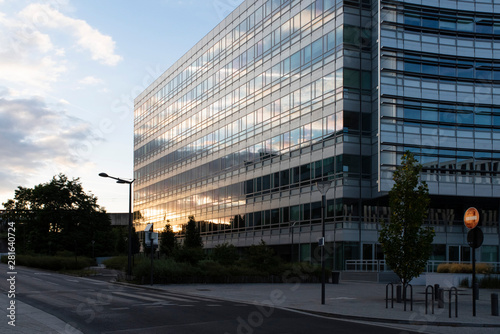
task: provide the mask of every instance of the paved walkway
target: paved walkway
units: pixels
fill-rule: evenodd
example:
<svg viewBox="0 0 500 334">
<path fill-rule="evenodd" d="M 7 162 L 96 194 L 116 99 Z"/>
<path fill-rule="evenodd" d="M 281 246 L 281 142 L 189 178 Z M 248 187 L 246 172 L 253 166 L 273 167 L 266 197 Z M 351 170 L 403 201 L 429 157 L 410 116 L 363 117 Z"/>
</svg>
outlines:
<svg viewBox="0 0 500 334">
<path fill-rule="evenodd" d="M 0 309 L 0 333 L 11 334 L 50 334 L 54 333 L 67 334 L 80 334 L 82 333 L 69 324 L 52 315 L 18 300 L 16 300 L 16 311 L 15 316 L 12 320 L 8 318 L 9 312 L 5 306 L 5 305 L 9 305 L 10 300 L 5 293 L 0 293 L 0 305 L 3 305 Z M 9 322 L 10 322 L 16 326 L 9 325 Z M 14 323 L 10 321 L 15 320 Z"/>
<path fill-rule="evenodd" d="M 255 284 L 193 285 L 156 285 L 152 287 L 174 292 L 180 292 L 200 296 L 207 296 L 226 300 L 239 301 L 261 305 L 304 311 L 336 318 L 367 322 L 373 322 L 426 333 L 500 333 L 500 317 L 491 315 L 491 293 L 500 294 L 500 290 L 480 290 L 479 299 L 476 303 L 476 316 L 472 316 L 472 302 L 471 289 L 460 289 L 458 297 L 458 317 L 455 317 L 454 296 L 452 307 L 452 318 L 449 318 L 448 298 L 446 293 L 445 302 L 445 308 L 438 308 L 436 303 L 433 315 L 430 301 L 428 308 L 428 313 L 425 312 L 425 286 L 414 286 L 414 297 L 413 312 L 409 302 L 405 312 L 403 303 L 395 303 L 392 309 L 390 300 L 387 309 L 385 299 L 385 284 L 362 282 L 349 282 L 341 281 L 340 284 L 325 284 L 325 305 L 321 305 L 321 284 Z"/>
</svg>

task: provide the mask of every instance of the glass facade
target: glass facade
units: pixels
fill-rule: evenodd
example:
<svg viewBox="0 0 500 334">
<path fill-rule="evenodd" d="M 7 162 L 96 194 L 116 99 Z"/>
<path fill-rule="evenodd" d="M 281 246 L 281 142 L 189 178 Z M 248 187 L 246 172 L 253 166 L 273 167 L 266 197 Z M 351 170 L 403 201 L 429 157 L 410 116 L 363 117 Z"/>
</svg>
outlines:
<svg viewBox="0 0 500 334">
<path fill-rule="evenodd" d="M 393 171 L 404 151 L 410 149 L 425 166 L 423 176 L 435 197 L 428 221 L 449 240 L 463 240 L 459 223 L 465 191 L 472 197 L 488 199 L 481 209 L 487 212 L 488 233 L 498 233 L 498 202 L 493 194 L 500 194 L 500 105 L 495 105 L 500 69 L 497 19 L 490 12 L 456 7 L 464 1 L 444 1 L 441 7 L 422 6 L 421 1 L 258 0 L 244 2 L 135 100 L 134 135 L 134 225 L 153 223 L 160 229 L 169 222 L 181 234 L 190 214 L 196 217 L 207 249 L 225 241 L 242 248 L 263 240 L 276 247 L 287 245 L 278 251 L 285 256 L 291 249 L 291 232 L 295 235 L 295 254 L 302 260 L 312 259 L 321 230 L 321 196 L 314 183 L 329 179 L 334 187 L 327 193 L 326 221 L 328 245 L 335 249 L 335 267 L 342 268 L 346 259 L 378 259 L 377 232 L 380 221 L 388 218 L 387 197 Z M 485 253 L 485 257 L 498 259 L 498 236 Z"/>
</svg>

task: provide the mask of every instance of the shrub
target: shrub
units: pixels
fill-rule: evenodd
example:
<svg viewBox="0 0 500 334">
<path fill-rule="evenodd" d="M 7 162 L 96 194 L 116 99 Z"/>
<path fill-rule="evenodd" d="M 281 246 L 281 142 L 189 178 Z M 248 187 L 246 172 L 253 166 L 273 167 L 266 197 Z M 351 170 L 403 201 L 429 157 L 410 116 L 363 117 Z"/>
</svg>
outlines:
<svg viewBox="0 0 500 334">
<path fill-rule="evenodd" d="M 125 270 L 128 264 L 128 256 L 117 256 L 109 259 L 107 259 L 102 262 L 106 267 L 107 268 L 119 270 Z"/>
<path fill-rule="evenodd" d="M 200 274 L 200 270 L 187 263 L 178 263 L 168 257 L 167 259 L 155 260 L 153 266 L 153 277 L 155 282 L 160 283 L 181 283 L 186 282 L 187 278 L 195 276 Z M 139 282 L 149 282 L 151 278 L 151 263 L 145 259 L 139 262 L 133 269 L 133 274 Z"/>
<path fill-rule="evenodd" d="M 472 264 L 447 263 L 443 263 L 438 266 L 437 271 L 439 273 L 472 273 Z M 476 273 L 481 274 L 488 274 L 492 272 L 492 268 L 489 264 L 483 263 L 477 263 L 476 266 Z"/>
<path fill-rule="evenodd" d="M 487 276 L 486 276 L 479 281 L 479 286 L 480 288 L 491 289 L 499 289 L 500 287 L 500 277 L 493 277 L 489 275 Z"/>
<path fill-rule="evenodd" d="M 283 273 L 283 277 L 284 281 L 296 282 L 297 280 L 301 282 L 313 282 L 321 279 L 321 266 L 315 265 L 305 262 L 299 263 L 290 263 L 286 264 L 281 267 Z"/>
<path fill-rule="evenodd" d="M 469 286 L 469 279 L 467 278 L 465 278 L 461 280 L 459 284 L 460 287 L 464 288 L 468 288 Z"/>
<path fill-rule="evenodd" d="M 218 262 L 223 265 L 234 265 L 239 258 L 239 255 L 237 249 L 234 245 L 226 243 L 222 244 L 220 244 L 215 247 L 211 256 L 213 260 Z"/>
<path fill-rule="evenodd" d="M 16 255 L 16 265 L 38 268 L 56 271 L 59 270 L 76 270 L 85 268 L 90 266 L 94 263 L 93 259 L 81 256 L 76 259 L 73 257 L 51 256 L 43 256 L 21 255 Z M 4 255 L 2 258 L 2 262 L 6 263 L 6 258 Z"/>
<path fill-rule="evenodd" d="M 275 273 L 277 268 L 282 264 L 280 257 L 276 256 L 272 248 L 271 248 L 262 240 L 258 245 L 251 245 L 247 252 L 245 259 L 245 263 L 248 267 L 256 269 L 258 271 L 266 273 Z"/>
<path fill-rule="evenodd" d="M 199 247 L 193 248 L 182 246 L 184 247 L 179 247 L 175 248 L 173 252 L 174 258 L 177 262 L 184 262 L 189 263 L 193 265 L 197 264 L 199 261 L 203 260 L 205 256 L 203 248 Z"/>
</svg>

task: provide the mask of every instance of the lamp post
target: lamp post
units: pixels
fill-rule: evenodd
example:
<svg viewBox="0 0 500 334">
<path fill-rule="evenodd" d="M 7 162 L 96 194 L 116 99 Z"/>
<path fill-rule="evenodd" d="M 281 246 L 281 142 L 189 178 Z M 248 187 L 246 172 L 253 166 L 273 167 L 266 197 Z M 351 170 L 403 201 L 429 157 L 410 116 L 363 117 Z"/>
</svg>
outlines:
<svg viewBox="0 0 500 334">
<path fill-rule="evenodd" d="M 126 180 L 108 175 L 107 173 L 99 173 L 99 176 L 104 177 L 111 178 L 117 180 L 117 183 L 124 184 L 129 184 L 129 211 L 128 234 L 128 257 L 127 274 L 127 278 L 130 279 L 132 275 L 131 255 L 132 253 L 132 185 L 135 180 L 136 179 L 130 180 Z"/>
<path fill-rule="evenodd" d="M 321 304 L 325 304 L 325 263 L 324 259 L 325 237 L 325 210 L 326 194 L 331 186 L 331 181 L 320 181 L 316 183 L 316 185 L 322 196 L 321 205 L 321 211 L 322 233 L 322 237 L 320 245 L 321 249 L 321 262 L 322 272 L 321 277 L 322 285 L 321 300 Z"/>
</svg>

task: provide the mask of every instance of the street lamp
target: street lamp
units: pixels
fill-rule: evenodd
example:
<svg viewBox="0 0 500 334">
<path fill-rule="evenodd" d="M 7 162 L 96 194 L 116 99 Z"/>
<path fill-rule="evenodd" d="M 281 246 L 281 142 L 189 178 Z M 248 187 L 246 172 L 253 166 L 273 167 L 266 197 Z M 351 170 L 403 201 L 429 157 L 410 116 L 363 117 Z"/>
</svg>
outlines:
<svg viewBox="0 0 500 334">
<path fill-rule="evenodd" d="M 124 184 L 129 184 L 129 211 L 128 234 L 128 257 L 127 274 L 127 278 L 130 279 L 132 275 L 131 257 L 132 251 L 132 185 L 135 180 L 136 179 L 130 180 L 126 180 L 108 175 L 107 173 L 99 173 L 99 176 L 103 177 L 110 178 L 117 180 L 117 183 Z"/>
<path fill-rule="evenodd" d="M 322 285 L 321 300 L 321 304 L 325 304 L 325 263 L 324 259 L 325 237 L 325 210 L 326 194 L 331 186 L 331 181 L 320 181 L 315 184 L 322 195 L 321 208 L 322 235 L 322 238 L 320 243 L 321 251 L 321 262 L 322 272 L 321 277 Z"/>
</svg>

